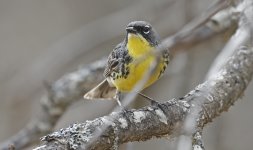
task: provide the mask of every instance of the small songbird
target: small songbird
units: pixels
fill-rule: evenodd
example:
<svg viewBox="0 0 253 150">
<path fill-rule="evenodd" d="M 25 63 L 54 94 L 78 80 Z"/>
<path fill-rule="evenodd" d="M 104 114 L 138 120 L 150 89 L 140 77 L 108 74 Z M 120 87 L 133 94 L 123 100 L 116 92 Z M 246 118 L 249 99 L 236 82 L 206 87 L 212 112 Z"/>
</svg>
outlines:
<svg viewBox="0 0 253 150">
<path fill-rule="evenodd" d="M 160 41 L 161 43 L 159 36 L 152 26 L 148 23 L 144 21 L 133 21 L 127 25 L 126 30 L 127 33 L 125 39 L 115 47 L 108 57 L 107 63 L 104 71 L 104 75 L 106 79 L 90 91 L 84 95 L 84 99 L 97 99 L 101 100 L 108 99 L 116 99 L 119 105 L 121 105 L 120 100 L 120 96 L 121 92 L 127 93 L 132 91 L 135 86 L 142 80 L 145 74 L 151 67 L 152 63 L 156 62 L 156 66 L 152 72 L 141 90 L 149 86 L 159 79 L 164 72 L 169 62 L 169 53 L 167 49 L 162 49 L 159 47 Z M 153 54 L 152 51 L 158 51 L 158 47 L 161 52 L 159 56 Z M 147 98 L 144 94 L 138 93 L 141 95 Z"/>
</svg>

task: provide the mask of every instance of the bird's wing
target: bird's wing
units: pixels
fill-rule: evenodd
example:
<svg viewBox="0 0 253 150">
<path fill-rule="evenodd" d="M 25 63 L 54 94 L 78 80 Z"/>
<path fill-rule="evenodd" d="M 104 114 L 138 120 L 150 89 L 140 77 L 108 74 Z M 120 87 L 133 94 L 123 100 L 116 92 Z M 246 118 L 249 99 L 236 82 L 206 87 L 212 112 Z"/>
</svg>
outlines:
<svg viewBox="0 0 253 150">
<path fill-rule="evenodd" d="M 116 88 L 109 84 L 109 83 L 106 79 L 102 82 L 83 96 L 85 97 L 83 98 L 91 100 L 95 99 L 102 100 L 108 100 L 115 99 L 116 93 L 117 92 Z M 122 62 L 124 58 L 122 53 L 125 51 L 124 41 L 115 47 L 109 56 L 107 62 L 104 72 L 104 76 L 107 78 L 110 77 L 112 72 L 119 72 L 120 70 L 120 65 L 122 65 Z"/>
<path fill-rule="evenodd" d="M 93 100 L 115 100 L 116 96 L 116 89 L 115 87 L 111 87 L 106 79 L 101 82 L 101 83 L 91 90 L 84 95 L 84 99 Z"/>
<path fill-rule="evenodd" d="M 122 43 L 118 44 L 113 50 L 110 54 L 108 58 L 107 64 L 104 71 L 104 76 L 106 77 L 110 77 L 111 73 L 114 72 L 119 72 L 120 70 L 121 65 L 124 63 L 125 55 L 123 54 L 127 52 L 127 51 L 125 47 L 125 45 L 123 41 Z"/>
</svg>

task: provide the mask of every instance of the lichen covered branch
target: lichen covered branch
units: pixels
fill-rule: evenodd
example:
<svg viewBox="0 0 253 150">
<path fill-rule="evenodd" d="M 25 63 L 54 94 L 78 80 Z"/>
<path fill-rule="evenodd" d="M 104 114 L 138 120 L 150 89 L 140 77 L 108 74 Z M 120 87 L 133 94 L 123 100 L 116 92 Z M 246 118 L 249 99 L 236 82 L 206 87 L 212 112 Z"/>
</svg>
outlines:
<svg viewBox="0 0 253 150">
<path fill-rule="evenodd" d="M 94 120 L 78 124 L 74 124 L 69 127 L 45 136 L 42 140 L 45 141 L 45 145 L 35 148 L 38 150 L 49 149 L 53 149 L 57 147 L 57 149 L 106 149 L 115 147 L 119 144 L 131 141 L 144 141 L 152 138 L 153 137 L 174 136 L 181 134 L 180 130 L 184 122 L 187 115 L 193 111 L 196 107 L 200 107 L 200 114 L 197 120 L 197 127 L 202 128 L 209 122 L 210 122 L 216 117 L 220 115 L 223 111 L 227 111 L 243 94 L 252 77 L 253 71 L 253 48 L 240 47 L 236 53 L 232 57 L 223 67 L 217 75 L 196 87 L 196 88 L 180 99 L 173 99 L 163 103 L 153 106 L 149 106 L 136 110 L 135 109 L 126 111 L 114 112 L 108 116 L 101 117 Z M 101 136 L 92 143 L 88 143 L 93 139 L 93 134 L 104 127 L 102 126 L 108 126 L 108 128 L 103 132 Z"/>
</svg>

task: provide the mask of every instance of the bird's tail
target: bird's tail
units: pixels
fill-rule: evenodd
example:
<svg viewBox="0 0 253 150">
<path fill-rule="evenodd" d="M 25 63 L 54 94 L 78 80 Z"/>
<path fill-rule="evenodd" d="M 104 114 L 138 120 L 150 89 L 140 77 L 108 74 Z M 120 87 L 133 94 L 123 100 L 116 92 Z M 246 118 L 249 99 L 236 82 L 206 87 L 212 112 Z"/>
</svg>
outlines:
<svg viewBox="0 0 253 150">
<path fill-rule="evenodd" d="M 91 90 L 84 95 L 84 99 L 95 100 L 115 100 L 116 96 L 116 93 L 117 91 L 115 87 L 111 87 L 106 79 L 101 82 L 101 83 Z"/>
</svg>

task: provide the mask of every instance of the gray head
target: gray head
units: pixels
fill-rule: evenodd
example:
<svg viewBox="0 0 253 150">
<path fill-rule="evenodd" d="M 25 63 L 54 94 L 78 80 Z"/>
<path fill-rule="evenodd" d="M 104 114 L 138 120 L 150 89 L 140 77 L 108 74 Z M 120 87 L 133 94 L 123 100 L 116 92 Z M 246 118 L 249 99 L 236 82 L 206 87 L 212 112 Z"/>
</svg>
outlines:
<svg viewBox="0 0 253 150">
<path fill-rule="evenodd" d="M 126 28 L 127 34 L 130 33 L 140 35 L 146 39 L 150 44 L 150 45 L 155 46 L 157 46 L 160 42 L 160 38 L 158 34 L 157 33 L 148 22 L 142 21 L 133 21 L 128 24 Z"/>
</svg>

